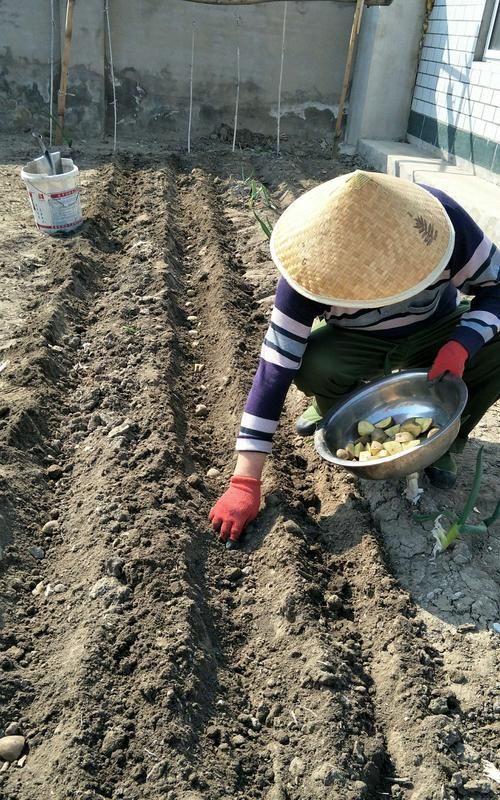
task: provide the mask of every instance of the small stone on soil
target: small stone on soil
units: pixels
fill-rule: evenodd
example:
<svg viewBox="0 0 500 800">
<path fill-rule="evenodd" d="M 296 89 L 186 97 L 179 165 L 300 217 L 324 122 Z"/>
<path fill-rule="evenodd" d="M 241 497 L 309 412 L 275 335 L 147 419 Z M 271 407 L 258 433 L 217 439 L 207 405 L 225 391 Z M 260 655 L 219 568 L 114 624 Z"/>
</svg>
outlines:
<svg viewBox="0 0 500 800">
<path fill-rule="evenodd" d="M 56 481 L 62 477 L 63 473 L 63 468 L 57 464 L 53 464 L 48 467 L 47 471 L 47 475 L 50 480 Z"/>
<path fill-rule="evenodd" d="M 113 604 L 117 604 L 126 601 L 130 593 L 128 587 L 124 587 L 115 577 L 103 577 L 96 582 L 89 591 L 90 599 L 104 598 L 104 605 L 108 607 Z"/>
<path fill-rule="evenodd" d="M 58 531 L 60 527 L 59 521 L 54 520 L 50 520 L 43 526 L 41 532 L 44 534 L 49 535 Z"/>
<path fill-rule="evenodd" d="M 195 408 L 195 412 L 194 412 L 196 416 L 205 417 L 207 416 L 208 412 L 208 408 L 206 405 L 202 404 L 198 404 Z"/>
<path fill-rule="evenodd" d="M 230 539 L 226 541 L 225 546 L 226 550 L 235 550 L 240 548 L 240 544 L 239 541 L 234 541 Z"/>
<path fill-rule="evenodd" d="M 11 763 L 15 761 L 20 757 L 25 745 L 25 740 L 23 736 L 16 735 L 12 736 L 7 736 L 0 738 L 0 759 Z"/>
<path fill-rule="evenodd" d="M 105 571 L 106 575 L 110 577 L 114 577 L 120 580 L 123 579 L 124 574 L 123 572 L 123 568 L 125 564 L 125 560 L 118 558 L 111 558 L 106 560 L 105 565 Z"/>
<path fill-rule="evenodd" d="M 115 730 L 111 730 L 106 733 L 101 745 L 101 752 L 105 755 L 109 756 L 115 751 L 124 749 L 127 744 L 127 739 L 123 732 Z"/>
<path fill-rule="evenodd" d="M 209 478 L 214 478 L 219 476 L 221 471 L 214 467 L 212 467 L 207 471 L 206 476 Z"/>
<path fill-rule="evenodd" d="M 315 769 L 312 774 L 312 780 L 327 786 L 333 785 L 337 781 L 343 782 L 344 778 L 344 773 L 333 765 L 328 763 L 324 763 Z"/>
<path fill-rule="evenodd" d="M 446 715 L 449 709 L 447 699 L 443 697 L 439 697 L 431 700 L 428 707 L 430 712 L 434 714 L 439 714 Z"/>
<path fill-rule="evenodd" d="M 36 546 L 32 546 L 30 549 L 30 553 L 36 560 L 40 560 L 44 559 L 45 555 L 45 551 L 40 547 Z"/>
<path fill-rule="evenodd" d="M 305 765 L 303 760 L 298 757 L 294 757 L 290 763 L 289 768 L 290 775 L 296 780 L 304 774 L 305 770 Z"/>
<path fill-rule="evenodd" d="M 199 476 L 195 473 L 193 473 L 187 477 L 187 484 L 194 488 L 199 488 L 197 489 L 203 488 L 203 483 Z"/>
<path fill-rule="evenodd" d="M 471 795 L 478 794 L 488 795 L 492 795 L 490 784 L 486 782 L 478 780 L 471 780 L 466 782 L 463 786 L 463 790 L 467 793 Z"/>
<path fill-rule="evenodd" d="M 127 419 L 122 423 L 111 429 L 108 433 L 108 438 L 114 438 L 122 435 L 127 432 L 131 428 L 132 424 L 131 420 Z"/>
<path fill-rule="evenodd" d="M 287 531 L 291 533 L 297 534 L 301 535 L 302 531 L 301 527 L 293 520 L 288 519 L 284 523 L 284 529 Z"/>
<path fill-rule="evenodd" d="M 278 785 L 274 785 L 270 789 L 265 796 L 265 800 L 287 800 L 287 796 L 283 788 Z"/>
<path fill-rule="evenodd" d="M 342 601 L 340 597 L 336 594 L 325 594 L 325 600 L 327 607 L 330 611 L 337 611 L 342 609 Z"/>
<path fill-rule="evenodd" d="M 48 583 L 45 589 L 45 598 L 53 594 L 65 592 L 67 588 L 63 583 L 60 583 L 53 585 L 50 583 Z"/>
<path fill-rule="evenodd" d="M 5 730 L 5 736 L 20 736 L 21 734 L 21 727 L 19 723 L 15 722 L 11 722 L 7 727 Z"/>
</svg>

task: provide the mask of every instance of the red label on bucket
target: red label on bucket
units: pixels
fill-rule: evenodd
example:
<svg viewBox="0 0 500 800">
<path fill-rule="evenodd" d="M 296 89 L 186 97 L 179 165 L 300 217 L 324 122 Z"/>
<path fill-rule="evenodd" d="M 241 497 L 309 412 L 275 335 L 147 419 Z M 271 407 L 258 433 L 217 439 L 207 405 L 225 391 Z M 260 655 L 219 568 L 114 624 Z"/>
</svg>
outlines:
<svg viewBox="0 0 500 800">
<path fill-rule="evenodd" d="M 69 196 L 75 193 L 80 191 L 80 189 L 78 188 L 73 188 L 73 189 L 63 192 L 58 193 L 54 193 L 47 195 L 51 198 L 60 198 Z"/>
<path fill-rule="evenodd" d="M 38 229 L 45 229 L 58 230 L 68 228 L 72 228 L 79 225 L 83 222 L 83 217 L 81 219 L 71 223 L 54 225 L 46 225 L 37 223 Z"/>
</svg>

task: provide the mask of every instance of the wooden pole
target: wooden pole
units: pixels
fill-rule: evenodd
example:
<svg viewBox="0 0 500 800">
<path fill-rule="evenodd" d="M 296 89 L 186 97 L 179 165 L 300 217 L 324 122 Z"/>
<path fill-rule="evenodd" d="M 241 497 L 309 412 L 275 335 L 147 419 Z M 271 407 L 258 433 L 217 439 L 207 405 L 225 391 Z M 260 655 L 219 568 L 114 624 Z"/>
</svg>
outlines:
<svg viewBox="0 0 500 800">
<path fill-rule="evenodd" d="M 60 85 L 58 97 L 58 120 L 55 135 L 55 144 L 61 144 L 63 139 L 64 120 L 66 104 L 66 98 L 71 44 L 73 25 L 73 13 L 75 0 L 67 0 L 63 56 L 61 68 L 61 72 Z"/>
<path fill-rule="evenodd" d="M 364 4 L 364 0 L 357 0 L 354 15 L 349 44 L 343 82 L 339 104 L 334 137 L 334 144 L 341 133 L 344 110 L 346 99 L 349 89 L 353 64 L 356 45 L 359 32 Z"/>
</svg>

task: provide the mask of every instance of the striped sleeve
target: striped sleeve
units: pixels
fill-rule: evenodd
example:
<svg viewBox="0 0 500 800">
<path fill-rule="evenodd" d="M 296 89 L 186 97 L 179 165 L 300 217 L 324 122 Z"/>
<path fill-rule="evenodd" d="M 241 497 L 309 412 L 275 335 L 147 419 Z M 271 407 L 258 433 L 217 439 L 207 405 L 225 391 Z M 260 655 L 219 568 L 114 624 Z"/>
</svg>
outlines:
<svg viewBox="0 0 500 800">
<path fill-rule="evenodd" d="M 465 294 L 472 296 L 470 310 L 463 314 L 451 338 L 464 346 L 471 356 L 475 355 L 481 347 L 500 331 L 500 252 L 496 246 L 485 234 L 465 210 L 445 194 L 434 189 L 432 191 L 444 205 L 455 230 L 455 246 L 450 263 L 451 281 L 456 288 Z"/>
<path fill-rule="evenodd" d="M 273 435 L 276 430 L 287 392 L 300 365 L 314 319 L 325 311 L 325 307 L 308 299 L 303 297 L 290 287 L 283 278 L 279 279 L 275 301 L 268 327 L 261 350 L 259 363 L 245 407 L 236 444 L 236 451 L 271 452 Z"/>
</svg>

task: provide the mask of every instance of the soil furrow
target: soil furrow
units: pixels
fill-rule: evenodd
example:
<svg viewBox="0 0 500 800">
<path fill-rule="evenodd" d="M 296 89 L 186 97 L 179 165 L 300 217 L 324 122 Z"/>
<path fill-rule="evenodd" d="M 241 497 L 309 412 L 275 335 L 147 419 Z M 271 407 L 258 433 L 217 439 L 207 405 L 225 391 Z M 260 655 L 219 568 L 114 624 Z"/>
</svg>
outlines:
<svg viewBox="0 0 500 800">
<path fill-rule="evenodd" d="M 93 309 L 94 323 L 84 331 L 86 340 L 79 355 L 77 385 L 66 401 L 66 410 L 73 412 L 69 427 L 61 423 L 63 475 L 57 482 L 52 515 L 55 519 L 44 572 L 50 571 L 52 583 L 45 585 L 37 603 L 59 621 L 62 610 L 70 626 L 59 631 L 59 646 L 48 630 L 45 650 L 37 659 L 37 669 L 46 660 L 47 681 L 38 685 L 37 707 L 45 709 L 41 718 L 32 707 L 30 716 L 35 729 L 31 738 L 39 756 L 31 764 L 44 782 L 53 769 L 55 791 L 61 791 L 61 781 L 98 787 L 103 796 L 112 796 L 113 784 L 100 777 L 101 761 L 107 763 L 112 752 L 122 751 L 116 767 L 122 767 L 123 752 L 136 726 L 112 688 L 115 672 L 127 677 L 135 671 L 132 648 L 139 635 L 131 591 L 145 584 L 156 613 L 161 612 L 153 576 L 172 563 L 157 553 L 151 558 L 152 539 L 168 526 L 168 517 L 156 518 L 162 491 L 158 481 L 170 459 L 168 445 L 175 414 L 168 410 L 168 389 L 158 377 L 162 369 L 172 370 L 172 329 L 166 328 L 161 309 L 167 263 L 146 265 L 146 256 L 164 256 L 163 228 L 159 236 L 137 240 L 135 225 L 148 226 L 144 213 L 126 198 L 150 197 L 150 212 L 164 202 L 161 179 L 123 174 L 119 194 L 124 205 L 119 209 L 129 237 L 123 236 L 128 257 L 116 259 L 108 255 L 106 289 L 102 291 Z M 130 577 L 125 573 L 122 544 L 134 535 L 133 522 L 144 537 L 146 554 L 130 563 Z M 148 685 L 147 676 L 158 669 L 158 659 L 151 664 L 141 663 L 145 695 L 154 698 L 154 687 Z M 157 318 L 160 331 L 148 332 L 142 340 L 142 322 Z M 116 380 L 125 360 L 134 378 Z M 126 715 L 121 729 L 110 731 L 108 721 Z M 140 391 L 147 387 L 149 400 L 141 415 Z M 103 743 L 107 732 L 111 738 L 115 732 L 120 748 Z M 134 502 L 140 482 L 145 484 L 141 505 Z M 185 615 L 179 612 L 173 624 L 184 624 L 189 608 Z M 152 418 L 146 411 L 157 402 L 158 412 Z M 124 617 L 119 626 L 112 621 L 113 613 Z M 44 597 L 49 586 L 61 592 Z M 64 749 L 57 732 L 66 731 Z M 127 413 L 135 415 L 131 422 L 123 421 Z M 147 626 L 153 636 L 157 626 Z M 106 691 L 111 701 L 102 702 Z M 71 757 L 71 744 L 77 752 Z"/>
<path fill-rule="evenodd" d="M 210 559 L 211 575 L 223 572 L 218 585 L 229 589 L 227 600 L 234 628 L 226 621 L 223 630 L 225 644 L 234 640 L 235 646 L 231 655 L 241 677 L 240 697 L 247 707 L 239 719 L 255 719 L 262 751 L 266 747 L 273 764 L 263 774 L 261 790 L 271 781 L 277 791 L 286 791 L 290 797 L 303 796 L 305 784 L 301 774 L 312 750 L 318 759 L 317 769 L 307 778 L 311 785 L 308 790 L 313 797 L 322 784 L 339 783 L 339 796 L 354 796 L 360 791 L 362 770 L 351 766 L 346 770 L 337 766 L 340 755 L 347 766 L 350 753 L 342 753 L 348 744 L 346 737 L 338 738 L 338 716 L 345 720 L 347 710 L 339 704 L 336 714 L 330 703 L 333 690 L 354 681 L 358 686 L 354 715 L 359 725 L 351 724 L 361 765 L 367 760 L 359 740 L 362 729 L 373 735 L 370 715 L 361 699 L 363 666 L 348 646 L 349 656 L 337 652 L 332 662 L 328 620 L 330 614 L 321 590 L 314 583 L 322 566 L 311 560 L 307 538 L 298 524 L 290 519 L 284 496 L 271 495 L 269 506 L 253 529 L 252 549 L 259 548 L 247 561 L 245 553 L 232 557 L 240 565 L 228 573 L 220 563 L 224 553 Z M 197 227 L 194 220 L 190 230 L 195 250 L 204 242 L 201 253 L 214 265 L 203 281 L 203 294 L 212 299 L 208 304 L 209 314 L 220 308 L 216 321 L 205 316 L 200 324 L 207 335 L 216 323 L 220 340 L 228 333 L 234 340 L 243 323 L 234 315 L 222 315 L 229 304 L 225 296 L 227 281 L 224 271 L 235 270 L 220 248 L 211 258 L 211 241 L 203 226 L 208 223 L 220 241 L 225 242 L 217 228 L 224 211 L 207 188 L 205 175 L 195 182 L 194 191 L 206 214 L 199 226 L 207 238 L 193 237 Z M 228 730 L 228 718 L 222 715 L 209 731 L 225 751 L 235 739 L 244 759 L 251 722 L 238 735 L 237 728 Z M 234 401 L 240 415 L 249 376 L 244 374 L 245 362 L 232 357 L 236 391 L 225 392 L 230 404 L 228 415 L 234 437 Z M 209 361 L 210 372 L 216 371 L 219 358 L 217 342 L 202 351 Z M 288 674 L 287 684 L 266 678 L 277 670 Z M 247 342 L 256 353 L 259 333 L 254 332 Z M 224 419 L 224 408 L 217 406 L 217 430 Z M 370 750 L 375 751 L 371 761 L 380 761 L 380 741 Z M 325 750 L 319 752 L 317 742 L 320 729 Z M 246 637 L 237 636 L 238 629 L 250 631 Z M 237 297 L 236 282 L 233 277 L 232 294 Z M 270 586 L 276 587 L 271 599 L 267 595 Z M 226 435 L 222 443 L 228 447 Z"/>
</svg>

